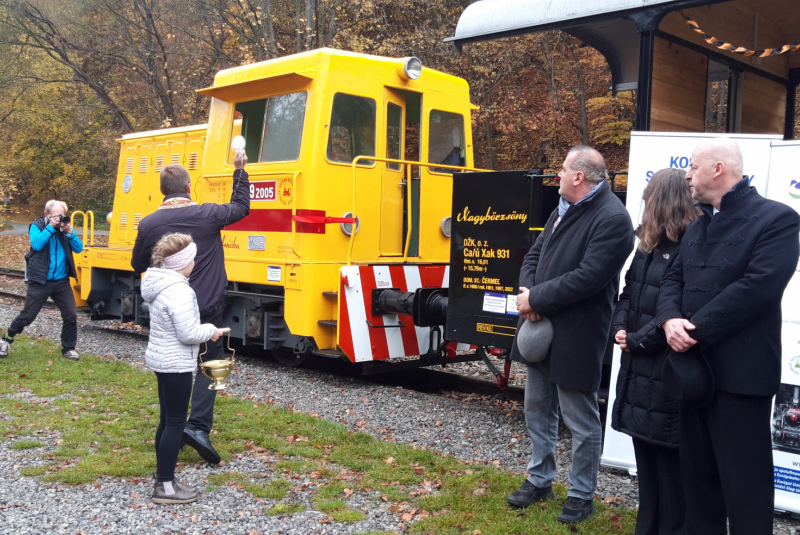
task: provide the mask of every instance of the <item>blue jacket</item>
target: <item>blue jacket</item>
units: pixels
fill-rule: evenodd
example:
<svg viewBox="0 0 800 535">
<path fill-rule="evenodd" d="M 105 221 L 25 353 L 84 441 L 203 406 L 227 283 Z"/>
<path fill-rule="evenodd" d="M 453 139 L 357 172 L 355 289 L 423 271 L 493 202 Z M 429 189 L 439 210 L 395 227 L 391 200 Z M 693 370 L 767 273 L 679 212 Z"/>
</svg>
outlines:
<svg viewBox="0 0 800 535">
<path fill-rule="evenodd" d="M 69 247 L 71 252 L 80 253 L 83 248 L 82 242 L 74 232 L 70 235 L 66 235 L 50 226 L 45 218 L 39 218 L 29 226 L 29 237 L 31 245 L 31 250 L 26 256 L 28 263 L 28 278 L 34 282 L 41 283 L 51 280 L 59 280 L 69 276 L 76 277 L 72 255 L 66 253 L 65 248 Z M 46 268 L 46 273 L 41 273 Z"/>
</svg>

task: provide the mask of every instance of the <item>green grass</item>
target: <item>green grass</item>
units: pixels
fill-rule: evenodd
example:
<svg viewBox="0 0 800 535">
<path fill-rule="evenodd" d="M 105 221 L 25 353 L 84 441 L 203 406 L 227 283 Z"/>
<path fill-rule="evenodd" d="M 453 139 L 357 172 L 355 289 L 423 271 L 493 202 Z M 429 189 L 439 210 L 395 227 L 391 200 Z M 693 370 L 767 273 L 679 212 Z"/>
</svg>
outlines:
<svg viewBox="0 0 800 535">
<path fill-rule="evenodd" d="M 11 447 L 11 449 L 18 450 L 35 449 L 44 446 L 44 443 L 36 440 L 17 440 Z"/>
<path fill-rule="evenodd" d="M 414 520 L 403 529 L 410 534 L 467 534 L 479 529 L 482 535 L 528 533 L 572 534 L 570 527 L 555 521 L 566 497 L 565 486 L 555 485 L 556 498 L 521 511 L 510 508 L 504 499 L 521 484 L 521 477 L 492 466 L 471 464 L 407 445 L 380 441 L 364 433 L 349 432 L 345 426 L 269 404 L 257 403 L 222 394 L 216 401 L 214 444 L 223 459 L 265 449 L 280 460 L 268 478 L 232 472 L 209 475 L 207 491 L 234 485 L 260 499 L 267 515 L 287 515 L 306 509 L 303 504 L 293 502 L 290 492 L 294 479 L 311 481 L 317 488 L 312 495 L 313 506 L 341 522 L 357 522 L 364 514 L 347 506 L 349 497 L 359 492 L 374 502 L 371 508 L 390 507 L 399 516 L 412 514 Z M 0 397 L 0 412 L 12 417 L 0 421 L 0 440 L 14 439 L 16 449 L 43 445 L 31 439 L 43 429 L 61 436 L 55 450 L 44 455 L 45 464 L 24 469 L 23 476 L 40 476 L 43 480 L 71 484 L 94 482 L 99 476 L 148 478 L 154 469 L 153 437 L 159 416 L 155 375 L 117 361 L 84 355 L 78 363 L 59 358 L 57 345 L 39 339 L 31 345 L 27 339 L 19 337 L 9 358 L 0 362 L 0 395 L 30 391 L 45 403 L 9 397 Z M 598 514 L 578 526 L 580 532 L 601 535 L 633 533 L 636 513 L 627 509 L 609 507 L 597 501 Z M 187 447 L 180 453 L 179 462 L 196 464 L 202 461 L 195 451 Z M 25 455 L 43 455 L 33 449 Z"/>
<path fill-rule="evenodd" d="M 271 481 L 265 485 L 251 485 L 246 487 L 247 491 L 252 493 L 255 497 L 267 498 L 277 500 L 283 499 L 287 494 L 291 487 L 291 483 L 289 481 L 280 479 Z"/>
<path fill-rule="evenodd" d="M 364 519 L 366 515 L 360 511 L 349 509 L 344 510 L 338 510 L 333 512 L 332 516 L 336 522 L 349 522 L 351 523 L 360 521 Z"/>
<path fill-rule="evenodd" d="M 292 503 L 279 502 L 270 509 L 265 512 L 269 515 L 273 516 L 291 514 L 304 511 L 305 508 L 302 504 Z"/>
</svg>

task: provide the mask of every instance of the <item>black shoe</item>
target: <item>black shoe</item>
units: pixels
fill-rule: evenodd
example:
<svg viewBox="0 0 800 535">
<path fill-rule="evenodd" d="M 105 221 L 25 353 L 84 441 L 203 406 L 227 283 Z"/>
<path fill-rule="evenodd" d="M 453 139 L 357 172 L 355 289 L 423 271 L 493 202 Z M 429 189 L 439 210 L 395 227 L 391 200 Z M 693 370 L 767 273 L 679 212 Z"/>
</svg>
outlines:
<svg viewBox="0 0 800 535">
<path fill-rule="evenodd" d="M 213 446 L 207 433 L 193 429 L 184 429 L 182 437 L 183 442 L 196 450 L 204 460 L 212 464 L 220 464 L 221 458 Z"/>
<path fill-rule="evenodd" d="M 546 499 L 555 497 L 551 485 L 540 488 L 534 486 L 531 482 L 526 479 L 521 487 L 507 498 L 507 503 L 518 508 L 525 508 L 532 504 Z"/>
<path fill-rule="evenodd" d="M 558 515 L 557 520 L 564 523 L 576 523 L 587 519 L 587 518 L 595 513 L 595 509 L 593 504 L 593 500 L 586 500 L 575 497 L 568 497 L 567 501 L 564 506 L 560 514 Z"/>
</svg>

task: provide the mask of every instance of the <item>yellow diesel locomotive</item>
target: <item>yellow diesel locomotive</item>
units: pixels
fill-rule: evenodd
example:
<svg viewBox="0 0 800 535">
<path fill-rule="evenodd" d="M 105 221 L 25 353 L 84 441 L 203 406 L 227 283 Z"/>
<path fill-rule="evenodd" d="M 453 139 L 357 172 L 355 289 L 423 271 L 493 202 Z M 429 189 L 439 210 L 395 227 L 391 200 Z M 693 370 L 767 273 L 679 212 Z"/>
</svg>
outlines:
<svg viewBox="0 0 800 535">
<path fill-rule="evenodd" d="M 320 49 L 282 58 L 219 71 L 212 87 L 197 91 L 211 99 L 208 124 L 130 134 L 119 140 L 121 148 L 108 247 L 94 245 L 92 238 L 76 259 L 79 279 L 73 284 L 79 304 L 89 306 L 94 317 L 114 317 L 146 324 L 147 308 L 138 291 L 139 279 L 129 265 L 139 222 L 162 203 L 158 176 L 163 165 L 181 163 L 192 177 L 192 198 L 197 202 L 229 202 L 233 172 L 231 142 L 237 134 L 246 138 L 251 204 L 250 216 L 222 231 L 229 285 L 226 321 L 241 343 L 270 350 L 281 363 L 297 365 L 312 355 L 339 356 L 358 363 L 426 354 L 443 347 L 441 332 L 434 326 L 419 325 L 373 306 L 373 289 L 392 288 L 405 292 L 448 286 L 452 172 L 473 168 L 469 90 L 465 80 L 423 67 L 418 58 L 391 59 L 329 49 Z"/>
</svg>

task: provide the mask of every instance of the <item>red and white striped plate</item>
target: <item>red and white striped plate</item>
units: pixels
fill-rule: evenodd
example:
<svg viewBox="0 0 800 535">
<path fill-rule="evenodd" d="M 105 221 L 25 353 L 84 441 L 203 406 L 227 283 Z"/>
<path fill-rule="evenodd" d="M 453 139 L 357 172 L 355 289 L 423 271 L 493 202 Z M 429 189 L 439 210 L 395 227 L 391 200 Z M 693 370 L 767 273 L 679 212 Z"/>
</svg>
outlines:
<svg viewBox="0 0 800 535">
<path fill-rule="evenodd" d="M 397 314 L 373 316 L 371 312 L 372 304 L 372 288 L 398 288 L 403 292 L 412 292 L 421 287 L 449 287 L 449 265 L 385 265 L 381 266 L 348 266 L 341 269 L 338 330 L 339 346 L 353 362 L 361 362 L 419 355 L 429 350 L 431 328 L 414 326 L 409 315 L 400 318 Z M 456 350 L 470 349 L 470 344 L 458 344 Z M 380 328 L 385 326 L 400 325 L 402 321 L 404 327 Z"/>
</svg>

